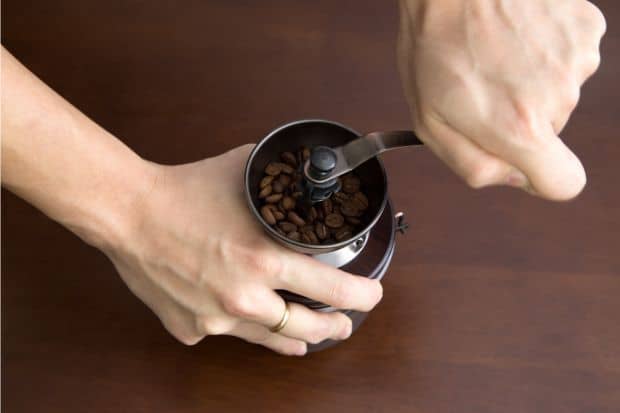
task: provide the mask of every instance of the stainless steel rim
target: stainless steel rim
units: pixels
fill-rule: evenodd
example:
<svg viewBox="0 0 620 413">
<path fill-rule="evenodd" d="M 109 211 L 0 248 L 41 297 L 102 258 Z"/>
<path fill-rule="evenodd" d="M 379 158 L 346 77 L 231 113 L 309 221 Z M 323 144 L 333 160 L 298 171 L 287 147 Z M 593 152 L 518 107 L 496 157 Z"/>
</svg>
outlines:
<svg viewBox="0 0 620 413">
<path fill-rule="evenodd" d="M 261 223 L 264 229 L 274 238 L 285 244 L 295 246 L 298 250 L 302 250 L 310 254 L 320 254 L 340 249 L 355 241 L 369 232 L 379 219 L 382 214 L 387 202 L 387 195 L 388 191 L 386 174 L 384 166 L 381 160 L 377 158 L 383 175 L 384 185 L 384 196 L 376 216 L 369 223 L 364 229 L 349 239 L 335 244 L 325 245 L 309 245 L 289 239 L 281 235 L 268 224 L 264 220 L 252 201 L 249 185 L 249 180 L 250 166 L 256 154 L 265 143 L 274 135 L 282 130 L 299 124 L 316 122 L 334 125 L 344 129 L 360 137 L 358 132 L 340 123 L 323 119 L 305 119 L 291 122 L 283 125 L 273 130 L 259 141 L 250 154 L 244 170 L 244 190 L 247 202 L 251 210 L 255 216 Z"/>
</svg>

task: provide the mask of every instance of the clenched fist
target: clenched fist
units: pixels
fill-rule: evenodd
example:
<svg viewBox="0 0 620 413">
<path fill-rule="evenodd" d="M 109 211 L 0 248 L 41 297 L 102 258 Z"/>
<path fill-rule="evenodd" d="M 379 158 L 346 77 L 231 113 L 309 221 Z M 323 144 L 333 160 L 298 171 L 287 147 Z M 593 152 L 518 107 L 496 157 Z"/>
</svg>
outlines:
<svg viewBox="0 0 620 413">
<path fill-rule="evenodd" d="M 430 148 L 472 187 L 504 184 L 518 187 L 550 200 L 565 200 L 575 197 L 585 185 L 586 177 L 582 164 L 558 136 L 568 120 L 578 101 L 582 84 L 596 71 L 600 61 L 599 44 L 606 27 L 603 15 L 591 2 L 581 0 L 400 0 L 401 23 L 398 45 L 399 68 L 415 131 Z"/>
</svg>

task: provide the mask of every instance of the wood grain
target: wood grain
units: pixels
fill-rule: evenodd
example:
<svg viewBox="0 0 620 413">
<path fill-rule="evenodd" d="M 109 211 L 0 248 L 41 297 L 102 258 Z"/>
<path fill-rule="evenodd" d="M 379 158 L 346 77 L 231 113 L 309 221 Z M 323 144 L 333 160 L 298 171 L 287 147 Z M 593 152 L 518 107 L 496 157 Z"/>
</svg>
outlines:
<svg viewBox="0 0 620 413">
<path fill-rule="evenodd" d="M 562 136 L 581 157 L 589 174 L 588 188 L 577 201 L 565 204 L 547 203 L 508 189 L 469 190 L 426 150 L 404 150 L 385 155 L 395 209 L 407 211 L 412 229 L 398 240 L 394 263 L 384 279 L 385 299 L 350 340 L 327 351 L 300 359 L 282 357 L 229 337 L 209 338 L 193 348 L 175 343 L 153 315 L 129 292 L 104 256 L 6 191 L 2 192 L 2 405 L 4 412 L 274 412 L 520 412 L 618 412 L 620 408 L 620 222 L 618 112 L 620 97 L 617 78 L 620 61 L 620 4 L 611 0 L 597 2 L 607 16 L 609 31 L 603 42 L 601 70 L 584 88 L 580 105 Z M 246 142 L 254 142 L 275 126 L 297 118 L 320 117 L 340 121 L 361 131 L 406 128 L 410 125 L 395 66 L 396 5 L 391 2 L 355 1 L 76 1 L 6 0 L 2 2 L 2 43 L 47 83 L 148 160 L 173 164 L 211 156 Z"/>
</svg>

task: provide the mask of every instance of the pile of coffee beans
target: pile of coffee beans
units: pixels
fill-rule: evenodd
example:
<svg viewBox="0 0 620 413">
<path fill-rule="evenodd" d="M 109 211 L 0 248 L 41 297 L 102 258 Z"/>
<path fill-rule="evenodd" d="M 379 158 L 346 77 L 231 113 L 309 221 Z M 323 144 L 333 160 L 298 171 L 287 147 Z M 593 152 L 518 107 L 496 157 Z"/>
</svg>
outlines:
<svg viewBox="0 0 620 413">
<path fill-rule="evenodd" d="M 341 190 L 332 194 L 328 199 L 314 205 L 304 204 L 303 183 L 303 165 L 310 155 L 309 148 L 301 148 L 296 152 L 283 152 L 278 160 L 269 163 L 266 167 L 258 189 L 258 196 L 261 203 L 260 212 L 263 219 L 279 233 L 289 239 L 313 245 L 322 244 L 331 244 L 346 240 L 359 232 L 368 222 L 367 211 L 369 204 L 367 196 L 361 191 L 361 182 L 357 175 L 350 173 L 340 177 Z"/>
</svg>

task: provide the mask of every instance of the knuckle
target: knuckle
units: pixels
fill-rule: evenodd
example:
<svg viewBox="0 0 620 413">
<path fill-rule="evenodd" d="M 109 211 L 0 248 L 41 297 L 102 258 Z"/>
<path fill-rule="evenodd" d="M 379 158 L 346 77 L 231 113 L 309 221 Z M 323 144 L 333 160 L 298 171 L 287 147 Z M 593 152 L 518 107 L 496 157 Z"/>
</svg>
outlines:
<svg viewBox="0 0 620 413">
<path fill-rule="evenodd" d="M 346 330 L 349 332 L 349 337 L 351 333 L 352 335 L 353 329 L 353 320 L 348 316 L 346 316 L 345 325 Z"/>
<path fill-rule="evenodd" d="M 307 341 L 312 344 L 317 344 L 323 341 L 329 337 L 331 333 L 331 325 L 326 321 L 322 320 L 316 323 L 309 329 L 308 334 Z"/>
<path fill-rule="evenodd" d="M 597 33 L 602 36 L 605 33 L 607 26 L 606 20 L 601 10 L 594 4 L 588 1 L 584 3 L 584 5 L 587 16 L 592 23 L 593 27 L 598 28 Z"/>
<path fill-rule="evenodd" d="M 487 162 L 481 161 L 483 162 L 478 162 L 470 166 L 466 172 L 464 177 L 467 184 L 471 187 L 475 189 L 481 188 L 490 184 L 494 183 L 494 178 L 493 173 L 495 169 L 492 165 Z"/>
<path fill-rule="evenodd" d="M 201 317 L 198 322 L 199 324 L 198 329 L 208 335 L 221 335 L 227 333 L 232 330 L 233 326 L 232 322 L 223 318 L 213 317 Z"/>
<path fill-rule="evenodd" d="M 272 344 L 259 343 L 279 354 L 287 356 L 299 355 L 306 352 L 306 342 L 297 341 L 296 342 L 292 342 Z"/>
<path fill-rule="evenodd" d="M 250 260 L 252 268 L 259 274 L 277 276 L 282 272 L 283 264 L 282 259 L 276 254 L 264 251 L 259 251 L 256 253 L 251 255 Z"/>
<path fill-rule="evenodd" d="M 302 342 L 292 342 L 284 347 L 281 351 L 282 354 L 287 355 L 299 355 L 306 352 L 307 350 L 306 343 Z"/>
<path fill-rule="evenodd" d="M 175 338 L 183 344 L 188 346 L 192 346 L 195 345 L 202 340 L 203 336 L 191 335 L 175 335 Z"/>
<path fill-rule="evenodd" d="M 348 287 L 343 280 L 337 280 L 333 282 L 328 291 L 328 295 L 330 299 L 330 303 L 334 306 L 340 308 L 344 308 L 349 304 L 350 291 Z"/>
<path fill-rule="evenodd" d="M 340 312 L 337 314 L 342 315 L 338 317 L 340 328 L 340 332 L 344 331 L 348 333 L 347 334 L 345 338 L 341 334 L 340 339 L 347 338 L 352 334 L 353 328 L 353 324 L 352 319 L 348 316 Z"/>
<path fill-rule="evenodd" d="M 259 344 L 264 345 L 269 343 L 273 333 L 266 329 L 261 329 L 254 335 L 253 340 L 256 344 Z"/>
<path fill-rule="evenodd" d="M 565 106 L 568 111 L 568 112 L 572 112 L 576 107 L 579 101 L 580 97 L 580 88 L 577 86 L 570 86 L 567 91 L 567 94 L 565 100 Z"/>
<path fill-rule="evenodd" d="M 177 340 L 185 345 L 192 346 L 196 344 L 204 338 L 204 334 L 202 334 L 194 328 L 195 326 L 183 319 L 180 323 L 177 318 L 169 316 L 165 317 L 160 317 L 160 321 L 168 332 Z"/>
<path fill-rule="evenodd" d="M 218 254 L 224 262 L 242 268 L 251 275 L 277 275 L 282 271 L 283 265 L 283 258 L 278 254 L 274 253 L 271 249 L 260 243 L 262 239 L 257 242 L 249 242 L 242 244 L 233 239 L 224 239 L 219 241 L 218 250 Z"/>
<path fill-rule="evenodd" d="M 599 54 L 598 49 L 596 52 L 592 53 L 589 59 L 587 59 L 586 67 L 585 72 L 585 76 L 588 77 L 593 74 L 597 71 L 600 65 L 601 61 L 600 52 Z"/>
<path fill-rule="evenodd" d="M 229 314 L 237 318 L 250 319 L 254 318 L 257 314 L 256 303 L 249 294 L 238 291 L 236 293 L 226 296 L 223 300 L 223 306 L 225 311 Z"/>
<path fill-rule="evenodd" d="M 279 256 L 264 248 L 244 247 L 234 246 L 230 254 L 232 259 L 243 264 L 244 266 L 250 273 L 262 275 L 269 275 L 278 274 L 282 268 L 282 260 Z"/>
<path fill-rule="evenodd" d="M 597 50 L 593 55 L 591 61 L 593 71 L 596 71 L 600 65 L 601 61 L 601 56 L 599 51 Z"/>
</svg>

